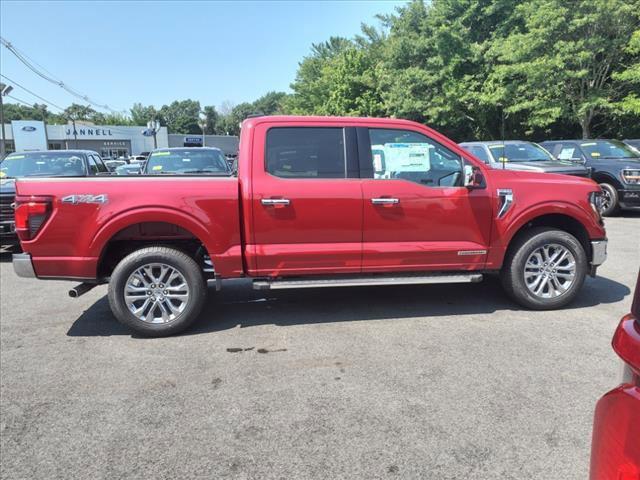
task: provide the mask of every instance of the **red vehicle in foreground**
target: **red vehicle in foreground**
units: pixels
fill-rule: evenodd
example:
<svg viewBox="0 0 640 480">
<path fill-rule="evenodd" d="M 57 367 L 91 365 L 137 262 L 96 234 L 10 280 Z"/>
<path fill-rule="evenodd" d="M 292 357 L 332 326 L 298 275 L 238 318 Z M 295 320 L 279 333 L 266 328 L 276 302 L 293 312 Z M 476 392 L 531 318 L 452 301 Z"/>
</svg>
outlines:
<svg viewBox="0 0 640 480">
<path fill-rule="evenodd" d="M 487 273 L 500 273 L 506 292 L 521 305 L 535 309 L 561 308 L 576 297 L 587 274 L 593 274 L 606 257 L 606 233 L 599 213 L 600 189 L 592 180 L 567 176 L 489 169 L 484 163 L 432 129 L 410 121 L 391 119 L 274 116 L 250 118 L 242 124 L 237 178 L 226 173 L 184 174 L 81 179 L 22 179 L 17 182 L 16 229 L 25 253 L 13 256 L 14 269 L 20 276 L 76 280 L 84 282 L 69 293 L 75 297 L 98 283 L 108 282 L 110 307 L 119 320 L 146 335 L 168 335 L 184 329 L 195 319 L 203 304 L 208 282 L 219 287 L 221 278 L 253 277 L 255 289 L 477 282 Z"/>
<path fill-rule="evenodd" d="M 640 480 L 640 275 L 639 273 L 631 313 L 623 317 L 615 333 L 612 344 L 614 349 L 624 362 L 624 371 L 621 385 L 604 395 L 598 402 L 595 413 L 591 461 L 591 480 Z"/>
</svg>

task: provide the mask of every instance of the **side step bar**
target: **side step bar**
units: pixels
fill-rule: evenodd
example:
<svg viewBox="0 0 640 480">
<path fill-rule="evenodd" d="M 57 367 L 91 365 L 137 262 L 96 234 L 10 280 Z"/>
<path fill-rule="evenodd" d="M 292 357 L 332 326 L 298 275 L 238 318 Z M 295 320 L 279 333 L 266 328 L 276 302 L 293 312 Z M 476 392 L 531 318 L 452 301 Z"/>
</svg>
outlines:
<svg viewBox="0 0 640 480">
<path fill-rule="evenodd" d="M 482 281 L 483 275 L 476 273 L 457 273 L 455 274 L 430 274 L 408 275 L 385 275 L 350 277 L 325 277 L 297 279 L 293 278 L 279 279 L 262 279 L 254 280 L 253 285 L 253 289 L 260 290 L 291 289 L 310 288 L 337 287 L 360 286 L 394 285 L 434 284 L 447 283 L 476 283 Z"/>
</svg>

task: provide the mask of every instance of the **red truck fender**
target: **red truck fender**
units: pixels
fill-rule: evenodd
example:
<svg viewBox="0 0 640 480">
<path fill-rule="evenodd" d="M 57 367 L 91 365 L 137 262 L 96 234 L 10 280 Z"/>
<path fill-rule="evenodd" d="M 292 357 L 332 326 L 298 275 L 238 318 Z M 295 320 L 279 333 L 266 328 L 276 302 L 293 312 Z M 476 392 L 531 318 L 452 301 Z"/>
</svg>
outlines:
<svg viewBox="0 0 640 480">
<path fill-rule="evenodd" d="M 137 224 L 155 222 L 173 224 L 189 232 L 204 245 L 213 263 L 216 273 L 223 275 L 238 275 L 242 273 L 241 249 L 239 242 L 235 245 L 229 242 L 229 232 L 221 225 L 207 217 L 208 226 L 202 220 L 181 210 L 164 207 L 145 207 L 137 209 L 124 211 L 112 218 L 98 230 L 89 247 L 90 255 L 101 259 L 110 240 L 121 231 Z"/>
<path fill-rule="evenodd" d="M 504 258 L 509 246 L 517 234 L 526 229 L 531 222 L 538 226 L 547 226 L 565 229 L 574 235 L 582 242 L 586 241 L 590 238 L 605 238 L 604 228 L 598 225 L 594 219 L 592 214 L 572 203 L 560 201 L 548 201 L 535 204 L 523 210 L 516 213 L 514 218 L 510 218 L 508 213 L 503 222 L 496 222 L 496 230 L 494 234 L 495 241 L 487 262 L 487 268 L 501 268 Z M 591 255 L 588 246 L 585 245 L 587 255 Z"/>
</svg>

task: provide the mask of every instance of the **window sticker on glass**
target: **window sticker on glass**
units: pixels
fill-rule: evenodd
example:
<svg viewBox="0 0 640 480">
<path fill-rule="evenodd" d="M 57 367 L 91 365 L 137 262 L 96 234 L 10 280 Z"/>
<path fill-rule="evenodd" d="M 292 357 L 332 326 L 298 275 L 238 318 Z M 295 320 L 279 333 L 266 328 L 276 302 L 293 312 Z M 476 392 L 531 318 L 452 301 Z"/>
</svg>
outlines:
<svg viewBox="0 0 640 480">
<path fill-rule="evenodd" d="M 409 144 L 401 143 L 391 143 L 384 145 L 383 149 L 386 162 L 386 170 L 394 172 L 421 172 L 430 170 L 430 151 L 434 147 L 426 143 L 413 143 Z"/>
<path fill-rule="evenodd" d="M 152 169 L 156 171 L 162 170 L 163 166 L 161 165 L 154 165 Z"/>
<path fill-rule="evenodd" d="M 562 148 L 561 152 L 558 154 L 557 158 L 561 160 L 568 160 L 574 158 L 574 156 L 575 148 Z"/>
<path fill-rule="evenodd" d="M 600 152 L 593 151 L 592 153 L 591 151 L 591 156 L 594 157 L 599 157 L 601 156 Z"/>
</svg>

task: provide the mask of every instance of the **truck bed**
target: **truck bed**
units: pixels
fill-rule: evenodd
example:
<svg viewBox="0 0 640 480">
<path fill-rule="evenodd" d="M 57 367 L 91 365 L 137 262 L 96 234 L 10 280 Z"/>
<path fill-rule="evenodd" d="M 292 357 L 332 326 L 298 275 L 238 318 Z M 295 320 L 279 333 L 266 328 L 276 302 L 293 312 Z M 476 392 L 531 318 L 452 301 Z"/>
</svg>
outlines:
<svg viewBox="0 0 640 480">
<path fill-rule="evenodd" d="M 155 176 L 151 177 L 122 177 L 21 179 L 16 183 L 17 197 L 43 196 L 52 198 L 52 213 L 33 239 L 22 242 L 23 250 L 31 255 L 36 275 L 42 278 L 60 278 L 95 279 L 98 275 L 98 264 L 110 241 L 116 240 L 122 243 L 144 241 L 145 236 L 195 239 L 205 246 L 220 275 L 238 276 L 242 270 L 238 179 L 230 177 Z"/>
</svg>

